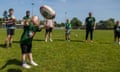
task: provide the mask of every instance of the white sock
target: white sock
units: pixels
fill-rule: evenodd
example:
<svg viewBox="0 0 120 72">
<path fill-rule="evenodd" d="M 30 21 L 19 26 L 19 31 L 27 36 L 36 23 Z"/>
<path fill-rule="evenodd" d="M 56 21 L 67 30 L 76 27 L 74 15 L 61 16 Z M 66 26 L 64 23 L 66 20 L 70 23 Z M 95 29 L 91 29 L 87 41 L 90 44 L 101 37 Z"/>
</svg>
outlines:
<svg viewBox="0 0 120 72">
<path fill-rule="evenodd" d="M 22 64 L 26 64 L 26 61 L 23 61 Z"/>
</svg>

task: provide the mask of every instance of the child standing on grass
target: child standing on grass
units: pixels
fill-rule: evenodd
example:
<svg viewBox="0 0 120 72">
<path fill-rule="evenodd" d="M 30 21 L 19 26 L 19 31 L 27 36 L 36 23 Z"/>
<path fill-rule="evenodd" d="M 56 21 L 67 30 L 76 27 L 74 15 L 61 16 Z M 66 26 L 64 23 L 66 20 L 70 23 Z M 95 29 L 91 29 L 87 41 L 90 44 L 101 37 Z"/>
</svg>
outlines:
<svg viewBox="0 0 120 72">
<path fill-rule="evenodd" d="M 14 15 L 14 10 L 15 9 L 11 8 L 9 10 L 9 16 L 8 14 L 5 21 L 6 23 L 6 27 L 7 35 L 6 40 L 4 46 L 6 49 L 8 47 L 8 43 L 11 48 L 12 46 L 12 42 L 15 29 L 16 19 Z"/>
<path fill-rule="evenodd" d="M 120 21 L 117 21 L 114 27 L 114 41 L 116 44 L 117 40 L 119 45 L 120 45 Z"/>
<path fill-rule="evenodd" d="M 33 16 L 28 24 L 25 24 L 24 22 L 24 31 L 21 37 L 20 44 L 22 52 L 22 65 L 23 67 L 28 69 L 31 68 L 26 62 L 27 55 L 28 55 L 30 62 L 30 64 L 34 65 L 32 66 L 37 66 L 38 64 L 33 61 L 32 52 L 32 43 L 33 37 L 34 37 L 36 32 L 41 30 L 39 27 L 40 22 L 38 16 Z"/>
<path fill-rule="evenodd" d="M 46 31 L 45 34 L 45 42 L 49 41 L 48 40 L 49 37 L 50 42 L 53 42 L 52 37 L 52 31 L 54 27 L 54 20 L 52 19 L 46 19 L 44 24 L 45 26 Z"/>
<path fill-rule="evenodd" d="M 70 22 L 69 19 L 67 19 L 65 25 L 65 39 L 68 41 L 70 41 L 70 32 L 72 27 Z"/>
</svg>

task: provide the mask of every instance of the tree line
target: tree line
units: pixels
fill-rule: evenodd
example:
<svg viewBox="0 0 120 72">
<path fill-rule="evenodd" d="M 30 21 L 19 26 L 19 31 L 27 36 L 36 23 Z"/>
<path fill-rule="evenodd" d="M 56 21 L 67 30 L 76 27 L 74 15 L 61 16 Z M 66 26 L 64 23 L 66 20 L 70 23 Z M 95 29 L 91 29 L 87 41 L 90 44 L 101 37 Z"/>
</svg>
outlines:
<svg viewBox="0 0 120 72">
<path fill-rule="evenodd" d="M 115 24 L 115 19 L 114 18 L 110 18 L 105 20 L 100 20 L 100 21 L 96 23 L 96 28 L 99 29 L 113 29 L 113 28 Z M 73 29 L 84 29 L 85 27 L 84 23 L 81 23 L 83 22 L 76 17 L 75 17 L 73 18 L 72 18 L 70 22 L 71 22 Z M 64 27 L 65 23 L 66 22 L 63 22 L 59 23 L 55 22 L 56 26 L 59 27 Z"/>
<path fill-rule="evenodd" d="M 112 29 L 113 28 L 115 23 L 115 19 L 114 18 L 110 18 L 106 20 L 100 20 L 100 21 L 96 23 L 96 28 L 99 29 Z M 76 17 L 73 17 L 70 22 L 71 22 L 73 30 L 74 29 L 84 29 L 85 25 L 84 27 L 84 23 L 82 23 L 82 21 Z M 55 21 L 55 26 L 58 27 L 64 27 L 65 26 L 65 22 L 63 22 L 59 23 Z M 4 18 L 0 18 L 0 24 L 3 24 L 4 22 Z M 17 24 L 21 24 L 21 20 L 17 20 Z M 41 24 L 44 24 L 44 21 L 42 19 Z M 4 15 L 4 14 L 3 13 L 3 15 Z"/>
</svg>

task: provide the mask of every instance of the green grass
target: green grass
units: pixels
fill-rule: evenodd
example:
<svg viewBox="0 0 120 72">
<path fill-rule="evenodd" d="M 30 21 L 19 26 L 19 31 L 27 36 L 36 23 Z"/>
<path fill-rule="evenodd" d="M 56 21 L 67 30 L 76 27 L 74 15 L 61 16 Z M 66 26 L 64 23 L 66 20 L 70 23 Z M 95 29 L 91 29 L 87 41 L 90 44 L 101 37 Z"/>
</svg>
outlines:
<svg viewBox="0 0 120 72">
<path fill-rule="evenodd" d="M 5 40 L 6 34 L 5 30 L 1 29 L 0 30 L 0 53 L 0 72 L 120 72 L 120 46 L 116 45 L 118 44 L 113 44 L 113 31 L 111 30 L 97 30 L 95 31 L 94 40 L 96 40 L 92 43 L 88 43 L 84 42 L 85 32 L 84 30 L 73 30 L 71 33 L 71 42 L 66 42 L 64 39 L 64 31 L 62 30 L 54 30 L 53 33 L 53 40 L 55 41 L 46 43 L 44 41 L 44 30 L 41 32 L 36 34 L 33 41 L 33 54 L 34 60 L 40 65 L 37 67 L 32 66 L 32 68 L 30 69 L 25 69 L 20 66 L 21 62 L 21 52 L 19 44 L 20 37 L 22 32 L 22 30 L 16 30 L 16 35 L 15 33 L 14 39 L 13 48 L 7 48 L 9 49 L 2 48 L 2 44 L 3 44 Z M 78 34 L 78 37 L 75 36 L 75 34 Z"/>
</svg>

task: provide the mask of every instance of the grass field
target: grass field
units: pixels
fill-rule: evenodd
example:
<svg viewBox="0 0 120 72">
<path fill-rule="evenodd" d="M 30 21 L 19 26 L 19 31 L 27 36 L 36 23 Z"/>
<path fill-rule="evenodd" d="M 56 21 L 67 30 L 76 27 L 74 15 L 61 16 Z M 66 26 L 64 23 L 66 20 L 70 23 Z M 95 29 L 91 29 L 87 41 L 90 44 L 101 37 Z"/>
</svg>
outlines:
<svg viewBox="0 0 120 72">
<path fill-rule="evenodd" d="M 94 40 L 96 40 L 92 43 L 88 43 L 84 42 L 85 32 L 86 31 L 80 30 L 73 30 L 71 33 L 71 42 L 68 42 L 64 40 L 64 31 L 62 30 L 54 30 L 53 33 L 53 40 L 55 41 L 46 43 L 44 41 L 44 30 L 41 32 L 36 34 L 33 41 L 33 54 L 34 60 L 40 65 L 37 67 L 32 66 L 32 68 L 30 69 L 25 69 L 21 67 L 21 52 L 19 44 L 19 40 L 22 32 L 22 30 L 16 30 L 16 35 L 15 33 L 14 39 L 13 48 L 10 48 L 6 49 L 2 47 L 2 45 L 4 42 L 6 35 L 5 30 L 1 29 L 0 34 L 0 72 L 120 72 L 120 46 L 116 45 L 118 44 L 113 44 L 113 31 L 111 30 L 97 30 L 95 31 Z M 75 34 L 78 34 L 78 37 L 75 36 Z"/>
</svg>

